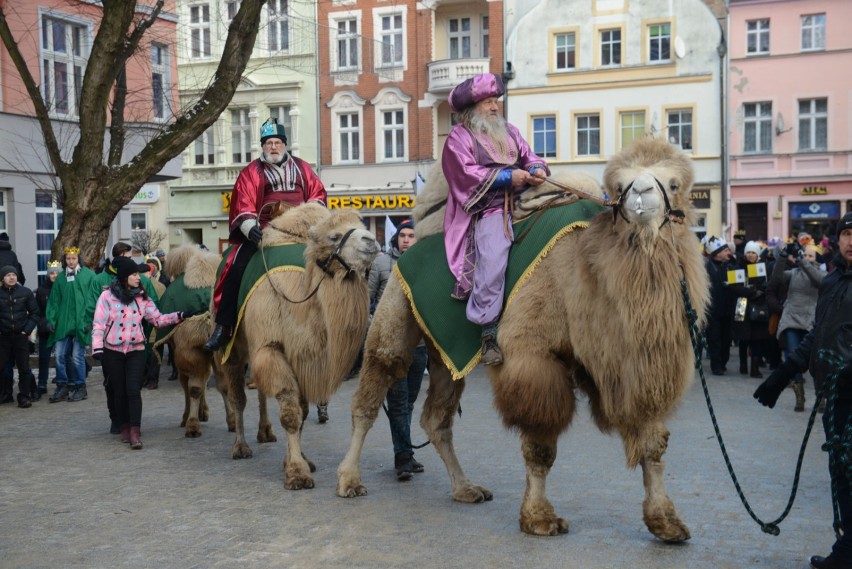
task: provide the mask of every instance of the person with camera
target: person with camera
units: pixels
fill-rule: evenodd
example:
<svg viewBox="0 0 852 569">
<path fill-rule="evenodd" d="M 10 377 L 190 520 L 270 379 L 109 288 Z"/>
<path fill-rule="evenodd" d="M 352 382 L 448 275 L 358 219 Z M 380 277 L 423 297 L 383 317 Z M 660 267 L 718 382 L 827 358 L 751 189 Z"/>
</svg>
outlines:
<svg viewBox="0 0 852 569">
<path fill-rule="evenodd" d="M 781 393 L 797 373 L 809 370 L 816 382 L 823 382 L 837 371 L 837 397 L 832 414 L 823 414 L 823 424 L 827 437 L 832 430 L 839 435 L 843 433 L 852 418 L 852 212 L 847 212 L 838 224 L 838 253 L 835 269 L 823 278 L 819 291 L 813 326 L 787 360 L 781 364 L 755 392 L 754 396 L 763 406 L 773 407 Z M 828 557 L 814 556 L 809 559 L 813 569 L 846 569 L 852 567 L 852 489 L 842 467 L 834 468 L 829 467 L 832 485 L 836 490 L 842 535 L 836 540 Z M 819 356 L 821 350 L 830 350 L 842 359 L 842 366 L 838 371 L 837 366 Z M 832 449 L 832 452 L 849 452 L 842 449 Z M 851 457 L 845 456 L 837 463 L 844 462 Z"/>
</svg>

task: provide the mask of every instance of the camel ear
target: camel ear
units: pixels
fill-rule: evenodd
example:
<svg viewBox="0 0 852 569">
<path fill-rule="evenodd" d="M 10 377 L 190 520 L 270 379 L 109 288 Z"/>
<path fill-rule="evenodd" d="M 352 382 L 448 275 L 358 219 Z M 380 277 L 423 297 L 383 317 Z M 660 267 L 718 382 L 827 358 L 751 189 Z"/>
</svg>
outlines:
<svg viewBox="0 0 852 569">
<path fill-rule="evenodd" d="M 317 241 L 318 239 L 318 235 L 315 226 L 313 226 L 309 228 L 307 233 L 309 238 L 313 241 Z"/>
</svg>

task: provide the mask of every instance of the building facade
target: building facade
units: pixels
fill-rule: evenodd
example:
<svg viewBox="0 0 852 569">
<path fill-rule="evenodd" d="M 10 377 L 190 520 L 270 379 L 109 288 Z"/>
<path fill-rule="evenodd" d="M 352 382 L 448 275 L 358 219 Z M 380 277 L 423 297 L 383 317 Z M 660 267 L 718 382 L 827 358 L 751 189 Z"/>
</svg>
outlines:
<svg viewBox="0 0 852 569">
<path fill-rule="evenodd" d="M 54 175 L 34 109 L 23 82 L 5 47 L 0 43 L 0 152 L 0 231 L 8 232 L 29 284 L 35 287 L 36 275 L 43 276 L 50 257 L 50 249 L 62 223 L 62 206 L 58 180 Z M 40 87 L 63 156 L 69 157 L 78 139 L 78 104 L 87 62 L 103 13 L 96 3 L 71 0 L 48 0 L 41 2 L 26 0 L 3 1 L 3 10 L 22 56 Z M 152 134 L 169 123 L 177 103 L 177 92 L 171 85 L 177 73 L 174 55 L 177 19 L 173 1 L 166 1 L 159 17 L 145 35 L 136 54 L 128 60 L 126 67 L 128 98 L 126 113 L 127 138 L 123 162 L 135 156 Z M 163 168 L 113 222 L 107 249 L 118 240 L 131 241 L 134 229 L 164 230 L 164 215 L 157 215 L 158 208 L 165 208 L 166 181 L 180 175 L 180 160 L 173 160 Z M 150 7 L 140 2 L 137 10 L 139 14 L 150 13 Z"/>
<path fill-rule="evenodd" d="M 837 221 L 846 211 L 852 211 L 852 132 L 849 127 L 852 101 L 852 80 L 847 70 L 852 69 L 852 36 L 849 32 L 852 19 L 852 3 L 829 0 L 730 0 L 730 61 L 731 183 L 733 226 L 747 231 L 748 238 L 766 239 L 791 237 L 805 230 L 818 241 L 824 235 L 833 235 Z"/>
<path fill-rule="evenodd" d="M 724 35 L 718 16 L 701 0 L 519 0 L 507 9 L 507 60 L 514 74 L 505 101 L 508 119 L 522 131 L 536 153 L 547 160 L 552 170 L 581 170 L 601 180 L 607 160 L 635 139 L 646 136 L 664 136 L 692 157 L 696 175 L 692 198 L 699 216 L 695 232 L 720 234 L 723 222 L 724 185 L 723 122 Z"/>
<path fill-rule="evenodd" d="M 452 88 L 469 77 L 487 71 L 503 73 L 503 1 L 452 2 L 433 0 L 388 3 L 380 0 L 335 0 L 319 3 L 319 63 L 320 77 L 321 177 L 329 193 L 329 207 L 348 206 L 358 208 L 381 242 L 385 237 L 385 218 L 397 222 L 409 215 L 415 203 L 418 180 L 427 178 L 453 123 L 446 98 Z"/>
<path fill-rule="evenodd" d="M 183 177 L 169 187 L 169 241 L 172 246 L 188 243 L 204 244 L 213 251 L 220 251 L 227 247 L 228 231 L 228 213 L 231 191 L 239 173 L 247 164 L 260 156 L 260 125 L 271 117 L 284 124 L 290 152 L 315 166 L 318 161 L 317 150 L 318 146 L 315 6 L 311 3 L 269 0 L 265 6 L 254 50 L 239 86 L 229 106 L 216 123 L 183 152 Z M 239 0 L 177 0 L 181 31 L 178 42 L 178 61 L 180 100 L 183 105 L 195 103 L 214 75 L 220 59 L 230 23 L 239 8 Z"/>
</svg>

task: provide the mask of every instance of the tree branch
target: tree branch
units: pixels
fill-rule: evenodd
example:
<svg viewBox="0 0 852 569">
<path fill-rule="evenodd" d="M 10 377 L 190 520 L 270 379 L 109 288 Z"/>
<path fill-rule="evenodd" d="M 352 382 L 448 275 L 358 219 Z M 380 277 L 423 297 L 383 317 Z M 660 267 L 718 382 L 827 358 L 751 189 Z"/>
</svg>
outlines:
<svg viewBox="0 0 852 569">
<path fill-rule="evenodd" d="M 127 95 L 127 85 L 126 68 L 122 64 L 122 68 L 116 79 L 112 106 L 111 110 L 110 133 L 110 142 L 107 165 L 113 167 L 120 165 L 125 143 L 126 135 L 124 112 L 125 111 Z"/>
</svg>

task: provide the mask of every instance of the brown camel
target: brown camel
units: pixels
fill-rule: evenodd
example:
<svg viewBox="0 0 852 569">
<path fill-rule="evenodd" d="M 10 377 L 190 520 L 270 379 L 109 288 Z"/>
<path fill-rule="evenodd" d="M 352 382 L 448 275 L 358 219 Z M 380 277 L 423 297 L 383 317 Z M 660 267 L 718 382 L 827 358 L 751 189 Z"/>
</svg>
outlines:
<svg viewBox="0 0 852 569">
<path fill-rule="evenodd" d="M 578 390 L 588 395 L 593 419 L 600 429 L 622 436 L 628 467 L 642 466 L 645 491 L 644 520 L 648 529 L 662 540 L 676 542 L 691 537 L 664 488 L 663 459 L 669 434 L 664 421 L 672 414 L 693 377 L 693 355 L 680 284 L 685 276 L 689 295 L 702 320 L 708 300 L 708 285 L 697 239 L 688 227 L 692 217 L 689 192 L 693 182 L 692 164 L 684 154 L 664 141 L 644 138 L 610 160 L 603 179 L 608 195 L 620 198 L 620 215 L 605 211 L 594 218 L 587 229 L 569 233 L 554 246 L 504 309 L 497 338 L 504 355 L 503 365 L 488 367 L 496 406 L 506 427 L 519 431 L 528 480 L 520 511 L 520 528 L 525 532 L 542 536 L 568 532 L 568 522 L 556 514 L 545 493 L 545 480 L 556 457 L 557 439 L 573 420 Z M 353 431 L 350 449 L 339 467 L 337 494 L 346 498 L 366 495 L 358 464 L 364 440 L 389 386 L 407 370 L 414 348 L 422 334 L 397 279 L 390 279 L 367 337 L 360 383 L 352 401 Z M 434 346 L 430 345 L 430 387 L 420 422 L 445 464 L 451 479 L 453 499 L 463 502 L 479 502 L 493 498 L 490 491 L 467 480 L 453 448 L 452 422 L 464 387 L 464 379 L 454 382 Z M 425 189 L 414 218 L 447 195 L 446 181 L 435 175 Z M 418 236 L 431 229 L 440 231 L 443 208 L 418 224 Z M 670 222 L 664 194 L 672 208 L 686 213 L 686 224 Z"/>
<path fill-rule="evenodd" d="M 289 210 L 273 220 L 263 233 L 263 248 L 286 242 L 306 243 L 304 271 L 271 271 L 246 301 L 230 354 L 223 372 L 228 384 L 228 395 L 235 412 L 236 439 L 232 451 L 233 459 L 248 458 L 253 454 L 244 438 L 243 413 L 246 401 L 242 368 L 248 362 L 259 394 L 278 399 L 281 423 L 287 434 L 288 447 L 284 462 L 285 488 L 293 490 L 313 487 L 314 483 L 311 473 L 315 468 L 302 454 L 300 435 L 309 405 L 328 400 L 354 363 L 364 336 L 369 312 L 369 303 L 365 274 L 380 248 L 372 234 L 365 230 L 360 215 L 352 209 L 328 210 L 319 204 L 308 203 Z"/>
</svg>

